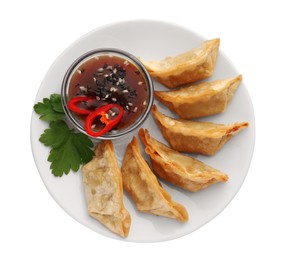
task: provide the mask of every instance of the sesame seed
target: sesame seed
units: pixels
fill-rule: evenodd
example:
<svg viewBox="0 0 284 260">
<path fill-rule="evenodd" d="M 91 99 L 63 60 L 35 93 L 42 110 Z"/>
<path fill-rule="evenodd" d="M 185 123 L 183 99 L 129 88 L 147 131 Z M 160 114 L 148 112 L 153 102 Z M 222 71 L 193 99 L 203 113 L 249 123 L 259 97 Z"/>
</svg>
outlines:
<svg viewBox="0 0 284 260">
<path fill-rule="evenodd" d="M 113 100 L 114 102 L 118 100 L 116 98 L 112 98 L 112 102 Z"/>
<path fill-rule="evenodd" d="M 81 91 L 87 91 L 87 88 L 85 86 L 81 86 L 79 87 Z"/>
<path fill-rule="evenodd" d="M 94 130 L 96 126 L 96 124 L 94 124 L 90 127 Z"/>
<path fill-rule="evenodd" d="M 133 110 L 133 112 L 137 112 L 138 108 L 139 107 L 135 107 Z"/>
<path fill-rule="evenodd" d="M 78 69 L 77 72 L 80 74 L 82 74 L 82 71 Z"/>
<path fill-rule="evenodd" d="M 98 97 L 97 95 L 96 98 L 99 102 L 100 98 L 99 95 Z"/>
<path fill-rule="evenodd" d="M 129 102 L 128 105 L 130 106 L 134 106 L 132 105 L 134 104 Z"/>
<path fill-rule="evenodd" d="M 94 76 L 93 78 L 94 82 L 96 82 L 96 78 Z"/>
<path fill-rule="evenodd" d="M 126 89 L 122 91 L 122 93 L 126 93 L 130 92 Z"/>
<path fill-rule="evenodd" d="M 114 87 L 111 87 L 110 90 L 111 92 L 115 92 L 119 90 L 118 89 Z"/>
<path fill-rule="evenodd" d="M 113 73 L 116 73 L 117 71 L 116 67 L 113 71 Z"/>
<path fill-rule="evenodd" d="M 102 66 L 101 68 L 100 68 L 96 71 L 101 72 L 103 71 L 103 70 Z"/>
<path fill-rule="evenodd" d="M 110 70 L 111 68 L 112 70 L 112 66 L 110 65 L 108 65 L 106 69 Z"/>
<path fill-rule="evenodd" d="M 109 75 L 107 74 L 105 74 L 104 77 L 109 77 Z"/>
<path fill-rule="evenodd" d="M 139 80 L 138 85 L 142 85 L 143 83 L 144 82 L 140 81 Z"/>
<path fill-rule="evenodd" d="M 129 106 L 127 105 L 126 104 L 126 109 L 129 110 Z"/>
<path fill-rule="evenodd" d="M 111 114 L 112 117 L 116 115 L 115 111 L 114 113 L 113 111 Z"/>
<path fill-rule="evenodd" d="M 95 56 L 95 59 L 99 60 L 99 57 L 97 56 Z"/>
<path fill-rule="evenodd" d="M 125 59 L 124 63 L 127 67 L 129 64 L 130 63 L 126 60 Z"/>
<path fill-rule="evenodd" d="M 107 98 L 109 97 L 109 94 L 108 94 L 104 97 Z"/>
<path fill-rule="evenodd" d="M 144 106 L 147 104 L 146 99 L 143 103 Z"/>
</svg>

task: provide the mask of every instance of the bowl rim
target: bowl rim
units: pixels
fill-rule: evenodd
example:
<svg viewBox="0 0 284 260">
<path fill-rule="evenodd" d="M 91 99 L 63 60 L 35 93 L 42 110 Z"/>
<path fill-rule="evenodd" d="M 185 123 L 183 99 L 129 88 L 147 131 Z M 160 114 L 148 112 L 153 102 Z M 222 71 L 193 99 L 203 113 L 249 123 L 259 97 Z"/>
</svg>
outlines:
<svg viewBox="0 0 284 260">
<path fill-rule="evenodd" d="M 132 54 L 126 51 L 116 48 L 96 48 L 85 53 L 80 56 L 70 65 L 65 74 L 62 82 L 61 89 L 61 99 L 64 111 L 68 119 L 75 128 L 76 129 L 85 134 L 92 139 L 97 140 L 113 140 L 127 135 L 136 129 L 145 121 L 149 114 L 151 110 L 154 100 L 154 87 L 153 80 L 143 63 L 137 58 Z M 69 80 L 72 76 L 76 67 L 85 60 L 87 61 L 88 59 L 100 54 L 104 55 L 104 54 L 108 55 L 111 54 L 124 57 L 131 61 L 139 70 L 141 72 L 142 72 L 145 79 L 149 94 L 148 93 L 147 107 L 137 120 L 131 125 L 123 130 L 112 133 L 107 133 L 103 135 L 98 137 L 94 137 L 90 135 L 86 132 L 84 128 L 75 117 L 71 111 L 67 108 L 68 98 Z"/>
</svg>

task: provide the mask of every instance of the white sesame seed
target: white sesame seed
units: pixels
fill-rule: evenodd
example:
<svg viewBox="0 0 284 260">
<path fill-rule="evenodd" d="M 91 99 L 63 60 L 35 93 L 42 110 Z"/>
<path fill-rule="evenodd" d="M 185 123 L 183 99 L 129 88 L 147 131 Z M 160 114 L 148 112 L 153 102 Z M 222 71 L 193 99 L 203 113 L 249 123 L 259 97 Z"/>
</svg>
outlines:
<svg viewBox="0 0 284 260">
<path fill-rule="evenodd" d="M 126 109 L 129 110 L 129 106 L 127 105 L 126 104 Z"/>
<path fill-rule="evenodd" d="M 126 60 L 125 59 L 124 63 L 127 67 L 129 64 L 130 63 Z"/>
<path fill-rule="evenodd" d="M 96 126 L 96 124 L 94 124 L 90 127 L 94 130 Z"/>
<path fill-rule="evenodd" d="M 130 106 L 134 106 L 132 105 L 134 104 L 129 102 L 128 105 Z"/>
<path fill-rule="evenodd" d="M 121 83 L 118 81 L 117 80 L 116 85 L 119 85 Z"/>
<path fill-rule="evenodd" d="M 116 67 L 113 71 L 113 73 L 116 73 L 117 71 Z"/>
<path fill-rule="evenodd" d="M 112 102 L 113 100 L 114 102 L 118 100 L 116 98 L 112 98 Z"/>
<path fill-rule="evenodd" d="M 96 82 L 96 78 L 94 76 L 93 78 L 94 82 Z"/>
<path fill-rule="evenodd" d="M 122 78 L 120 78 L 118 80 L 120 84 L 122 82 Z"/>
<path fill-rule="evenodd" d="M 78 88 L 82 91 L 87 91 L 87 88 L 85 86 L 81 86 Z"/>
<path fill-rule="evenodd" d="M 77 72 L 80 74 L 82 74 L 82 71 L 78 69 L 77 68 Z"/>
<path fill-rule="evenodd" d="M 110 90 L 112 92 L 117 92 L 119 90 L 117 88 L 113 87 L 111 87 Z"/>
<path fill-rule="evenodd" d="M 95 56 L 95 59 L 99 60 L 99 56 Z"/>
<path fill-rule="evenodd" d="M 101 68 L 100 68 L 96 71 L 101 72 L 103 71 L 103 70 L 102 66 Z"/>
<path fill-rule="evenodd" d="M 143 83 L 144 82 L 140 81 L 139 80 L 138 85 L 142 85 Z"/>
<path fill-rule="evenodd" d="M 139 107 L 135 107 L 133 110 L 133 112 L 137 112 L 138 108 Z"/>
<path fill-rule="evenodd" d="M 109 97 L 109 94 L 108 94 L 104 97 L 107 98 Z"/>
<path fill-rule="evenodd" d="M 115 111 L 114 113 L 113 111 L 111 114 L 112 117 L 116 115 Z"/>
<path fill-rule="evenodd" d="M 147 104 L 146 99 L 143 103 L 144 106 Z"/>
<path fill-rule="evenodd" d="M 105 73 L 104 77 L 108 77 L 110 75 L 106 74 Z"/>
<path fill-rule="evenodd" d="M 122 93 L 126 93 L 130 92 L 126 89 L 122 91 Z"/>
<path fill-rule="evenodd" d="M 112 69 L 112 66 L 110 65 L 108 65 L 106 69 Z"/>
<path fill-rule="evenodd" d="M 100 98 L 99 95 L 98 97 L 97 95 L 96 98 L 99 102 Z"/>
</svg>

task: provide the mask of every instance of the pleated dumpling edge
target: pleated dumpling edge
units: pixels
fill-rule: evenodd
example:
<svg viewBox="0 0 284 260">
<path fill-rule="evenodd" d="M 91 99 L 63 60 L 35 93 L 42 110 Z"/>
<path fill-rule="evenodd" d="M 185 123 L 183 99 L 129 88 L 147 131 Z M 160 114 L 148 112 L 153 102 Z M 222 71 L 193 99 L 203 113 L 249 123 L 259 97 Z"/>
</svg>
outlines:
<svg viewBox="0 0 284 260">
<path fill-rule="evenodd" d="M 177 114 L 183 119 L 189 119 L 203 117 L 220 113 L 225 111 L 227 107 L 242 79 L 242 75 L 235 76 L 237 77 L 218 80 L 215 80 L 211 82 L 202 82 L 198 84 L 185 86 L 177 90 L 163 91 L 155 91 L 155 95 L 156 99 L 165 105 L 170 109 Z"/>
<path fill-rule="evenodd" d="M 204 122 L 180 119 L 175 119 L 171 117 L 165 115 L 159 112 L 157 107 L 154 104 L 152 108 L 152 113 L 159 128 L 162 134 L 171 147 L 175 150 L 181 152 L 198 153 L 206 155 L 213 155 L 223 147 L 229 140 L 235 136 L 242 130 L 249 126 L 249 122 L 238 122 L 225 125 L 223 124 L 218 124 L 210 122 Z"/>
<path fill-rule="evenodd" d="M 168 57 L 162 60 L 158 61 L 145 61 L 141 59 L 142 62 L 150 74 L 159 82 L 165 86 L 169 88 L 175 88 L 182 85 L 193 82 L 210 77 L 213 73 L 217 58 L 220 44 L 220 38 L 204 41 L 201 46 L 198 47 L 173 57 Z"/>
</svg>

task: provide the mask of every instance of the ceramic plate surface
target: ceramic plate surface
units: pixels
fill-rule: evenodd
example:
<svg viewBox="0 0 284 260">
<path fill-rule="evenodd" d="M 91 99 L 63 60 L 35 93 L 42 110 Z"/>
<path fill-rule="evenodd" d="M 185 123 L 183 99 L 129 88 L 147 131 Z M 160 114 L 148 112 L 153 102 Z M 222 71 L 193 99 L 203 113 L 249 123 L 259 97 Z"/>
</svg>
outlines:
<svg viewBox="0 0 284 260">
<path fill-rule="evenodd" d="M 247 174 L 252 156 L 254 145 L 254 116 L 252 104 L 247 90 L 244 84 L 244 78 L 224 113 L 200 119 L 200 120 L 226 124 L 239 121 L 249 121 L 251 126 L 241 132 L 226 144 L 219 152 L 212 156 L 193 155 L 198 159 L 215 168 L 229 175 L 229 181 L 225 183 L 219 183 L 199 192 L 193 193 L 183 190 L 161 180 L 163 186 L 171 195 L 173 200 L 184 205 L 191 217 L 186 224 L 174 220 L 138 212 L 128 195 L 124 194 L 124 203 L 132 218 L 132 222 L 129 235 L 124 241 L 146 242 L 165 241 L 186 235 L 204 225 L 222 211 L 234 197 L 240 188 Z M 142 20 L 122 22 L 101 27 L 83 36 L 70 46 L 56 59 L 43 80 L 38 92 L 35 102 L 41 102 L 43 98 L 48 97 L 53 93 L 60 93 L 62 81 L 65 73 L 74 60 L 86 52 L 98 48 L 110 47 L 122 49 L 146 60 L 162 59 L 167 56 L 172 56 L 199 46 L 205 40 L 209 40 L 186 28 L 163 22 Z M 48 190 L 57 203 L 71 216 L 82 224 L 103 235 L 113 238 L 121 239 L 88 215 L 83 189 L 82 177 L 80 171 L 59 178 L 52 176 L 47 159 L 50 150 L 38 141 L 39 137 L 48 126 L 46 122 L 39 120 L 39 116 L 33 112 L 31 123 L 31 141 L 34 158 L 40 175 Z M 207 81 L 232 77 L 240 74 L 229 59 L 222 52 L 222 38 L 214 74 Z M 120 165 L 123 158 L 126 146 L 134 134 L 137 136 L 137 130 L 125 138 L 114 141 L 116 155 Z M 166 143 L 150 114 L 141 127 L 147 128 L 152 136 L 162 142 Z M 162 113 L 174 117 L 178 117 L 156 100 L 154 102 Z M 155 90 L 167 90 L 166 88 L 154 81 Z M 143 153 L 145 159 L 150 159 Z M 141 149 L 145 149 L 141 144 Z"/>
</svg>

